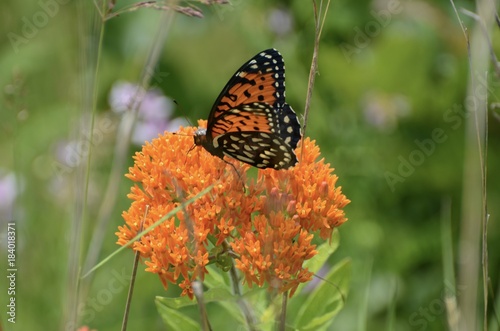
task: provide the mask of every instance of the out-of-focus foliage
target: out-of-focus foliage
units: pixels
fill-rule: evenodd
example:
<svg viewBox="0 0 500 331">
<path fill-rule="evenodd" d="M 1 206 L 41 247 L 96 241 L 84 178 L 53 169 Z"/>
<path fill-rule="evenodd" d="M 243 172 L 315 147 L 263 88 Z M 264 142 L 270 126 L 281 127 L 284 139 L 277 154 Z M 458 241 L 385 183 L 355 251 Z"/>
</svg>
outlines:
<svg viewBox="0 0 500 331">
<path fill-rule="evenodd" d="M 441 220 L 450 201 L 454 247 L 447 247 L 457 251 L 462 195 L 465 121 L 467 117 L 465 95 L 469 71 L 466 44 L 452 7 L 444 1 L 363 1 L 332 1 L 320 44 L 319 67 L 306 134 L 316 140 L 325 158 L 335 167 L 343 192 L 353 202 L 345 209 L 349 221 L 340 227 L 340 246 L 330 265 L 349 257 L 352 261 L 353 277 L 345 306 L 335 320 L 332 330 L 386 329 L 390 320 L 396 330 L 446 330 L 444 295 L 452 286 L 443 282 Z M 75 202 L 84 188 L 75 186 L 76 167 L 87 160 L 86 145 L 91 140 L 79 137 L 83 113 L 80 107 L 92 92 L 85 89 L 85 81 L 94 74 L 92 67 L 81 68 L 81 62 L 92 63 L 97 57 L 97 48 L 81 49 L 80 44 L 98 44 L 78 28 L 97 24 L 86 1 L 76 2 L 44 0 L 37 2 L 5 2 L 0 15 L 0 85 L 3 91 L 0 112 L 0 215 L 2 239 L 1 264 L 6 271 L 3 239 L 6 221 L 17 221 L 17 325 L 4 324 L 7 330 L 31 330 L 52 329 L 59 326 L 66 292 L 70 220 L 78 211 Z M 172 116 L 185 118 L 192 123 L 206 117 L 216 97 L 238 66 L 259 51 L 273 46 L 280 50 L 286 62 L 287 100 L 299 114 L 303 113 L 313 47 L 314 21 L 311 1 L 234 0 L 231 4 L 207 6 L 197 4 L 205 18 L 195 18 L 176 13 L 150 83 L 157 91 L 178 102 Z M 109 96 L 114 84 L 121 81 L 138 83 L 163 13 L 147 8 L 122 14 L 106 22 L 99 62 L 97 100 L 88 195 L 83 232 L 86 251 L 111 168 L 121 114 L 111 111 Z M 84 323 L 98 330 L 116 330 L 120 327 L 133 255 L 129 252 L 111 261 L 103 271 L 97 271 L 85 307 L 78 311 Z M 488 193 L 489 207 L 489 263 L 493 290 L 498 288 L 500 258 L 499 251 L 500 177 L 494 174 L 499 167 L 499 116 L 489 115 Z M 173 286 L 166 294 L 159 280 L 139 268 L 128 329 L 161 330 L 165 329 L 155 305 L 155 296 L 175 296 L 181 292 Z M 102 257 L 116 249 L 114 232 L 130 202 L 126 197 L 131 183 L 124 177 L 116 193 L 119 198 L 112 214 L 113 219 L 106 231 Z M 488 92 L 490 102 L 499 102 L 500 79 L 490 74 Z M 491 38 L 497 55 L 500 29 L 496 28 Z M 209 315 L 222 320 L 217 311 L 208 305 Z M 472 1 L 456 4 L 474 11 Z M 471 28 L 474 22 L 463 16 L 464 23 Z M 117 1 L 117 8 L 133 3 Z M 141 147 L 135 145 L 130 150 L 130 156 Z M 1 278 L 2 292 L 7 281 Z"/>
</svg>

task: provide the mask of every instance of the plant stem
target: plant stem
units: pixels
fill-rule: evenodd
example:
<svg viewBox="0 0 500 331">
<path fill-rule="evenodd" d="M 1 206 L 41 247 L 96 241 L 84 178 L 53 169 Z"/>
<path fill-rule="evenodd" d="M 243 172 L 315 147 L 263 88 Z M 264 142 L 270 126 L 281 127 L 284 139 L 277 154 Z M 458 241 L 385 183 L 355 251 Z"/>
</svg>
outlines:
<svg viewBox="0 0 500 331">
<path fill-rule="evenodd" d="M 136 276 L 138 263 L 140 256 L 140 252 L 136 250 L 135 254 L 131 278 L 129 286 L 129 290 L 127 296 L 126 304 L 123 318 L 121 331 L 125 331 L 127 327 L 128 319 L 133 292 Z M 146 206 L 146 208 L 140 227 L 139 232 L 143 231 L 144 222 L 149 210 L 149 206 Z"/>
<path fill-rule="evenodd" d="M 246 300 L 241 297 L 241 290 L 237 273 L 236 269 L 233 263 L 229 272 L 230 277 L 232 282 L 233 289 L 233 293 L 238 297 L 237 302 L 242 312 L 246 319 L 249 330 L 253 331 L 257 331 L 256 326 L 256 320 L 252 310 L 249 304 Z"/>
<path fill-rule="evenodd" d="M 288 297 L 288 291 L 287 291 L 282 294 L 282 302 L 280 315 L 278 331 L 285 331 L 286 327 L 286 316 Z"/>
</svg>

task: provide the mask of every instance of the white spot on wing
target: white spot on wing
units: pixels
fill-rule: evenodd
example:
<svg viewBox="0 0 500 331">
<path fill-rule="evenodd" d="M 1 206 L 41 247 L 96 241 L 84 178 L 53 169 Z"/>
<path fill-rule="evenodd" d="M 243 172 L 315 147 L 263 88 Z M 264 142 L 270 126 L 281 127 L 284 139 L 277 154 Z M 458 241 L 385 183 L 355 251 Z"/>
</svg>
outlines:
<svg viewBox="0 0 500 331">
<path fill-rule="evenodd" d="M 264 154 L 267 155 L 272 156 L 276 156 L 276 154 L 271 152 L 267 150 L 264 150 Z"/>
<path fill-rule="evenodd" d="M 241 161 L 246 162 L 250 164 L 254 164 L 254 160 L 252 159 L 239 154 L 236 154 L 232 157 L 235 157 Z"/>
<path fill-rule="evenodd" d="M 254 157 L 254 154 L 248 151 L 244 150 L 243 152 L 247 157 L 252 158 Z"/>
<path fill-rule="evenodd" d="M 216 137 L 213 141 L 213 144 L 214 148 L 218 148 L 219 146 L 218 139 L 221 137 L 220 136 Z"/>
</svg>

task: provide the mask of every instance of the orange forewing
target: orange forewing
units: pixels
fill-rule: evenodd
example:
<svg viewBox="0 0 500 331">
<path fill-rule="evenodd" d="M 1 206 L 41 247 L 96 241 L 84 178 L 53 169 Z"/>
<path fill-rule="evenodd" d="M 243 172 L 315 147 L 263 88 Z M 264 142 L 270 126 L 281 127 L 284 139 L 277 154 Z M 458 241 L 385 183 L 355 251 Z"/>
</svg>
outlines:
<svg viewBox="0 0 500 331">
<path fill-rule="evenodd" d="M 220 102 L 217 111 L 226 111 L 239 105 L 244 104 L 250 104 L 256 102 L 263 102 L 273 106 L 276 101 L 276 98 L 274 94 L 275 90 L 275 83 L 276 81 L 273 73 L 268 73 L 264 74 L 260 73 L 247 73 L 241 72 L 239 77 L 243 77 L 250 82 L 238 83 L 231 87 L 220 100 Z M 247 93 L 245 96 L 245 90 Z"/>
<path fill-rule="evenodd" d="M 225 116 L 223 121 L 219 121 L 213 126 L 212 131 L 212 139 L 222 134 L 230 132 L 235 132 L 256 131 L 268 133 L 272 133 L 273 131 L 269 124 L 269 120 L 268 116 L 264 113 L 249 112 L 245 111 L 242 111 L 237 114 L 229 114 Z"/>
</svg>

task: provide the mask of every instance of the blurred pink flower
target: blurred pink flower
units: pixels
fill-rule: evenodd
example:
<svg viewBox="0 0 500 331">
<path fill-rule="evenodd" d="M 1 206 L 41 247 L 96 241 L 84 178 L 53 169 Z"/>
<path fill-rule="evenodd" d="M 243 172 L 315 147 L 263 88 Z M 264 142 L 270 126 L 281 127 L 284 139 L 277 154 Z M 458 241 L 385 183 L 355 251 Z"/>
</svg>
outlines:
<svg viewBox="0 0 500 331">
<path fill-rule="evenodd" d="M 141 101 L 138 110 L 138 116 L 132 139 L 133 144 L 141 145 L 150 140 L 167 131 L 171 132 L 176 131 L 181 126 L 188 126 L 187 121 L 182 118 L 171 118 L 174 108 L 174 104 L 173 100 L 167 97 L 158 89 L 154 89 L 146 90 L 140 86 L 132 83 L 120 81 L 114 84 L 109 95 L 109 102 L 112 111 L 119 114 L 136 107 L 136 103 Z"/>
<path fill-rule="evenodd" d="M 0 169 L 0 219 L 8 221 L 11 220 L 15 217 L 14 212 L 14 206 L 16 197 L 23 191 L 23 183 L 19 181 L 16 181 L 16 175 L 12 172 L 8 172 L 3 169 Z"/>
<path fill-rule="evenodd" d="M 290 33 L 293 27 L 293 17 L 288 9 L 281 8 L 276 8 L 271 11 L 269 15 L 268 22 L 270 28 L 276 35 L 280 36 L 284 36 Z"/>
<path fill-rule="evenodd" d="M 364 96 L 362 103 L 365 121 L 370 125 L 381 131 L 391 132 L 396 129 L 400 118 L 407 116 L 410 112 L 410 106 L 406 97 L 402 95 L 394 95 L 371 91 Z"/>
</svg>

